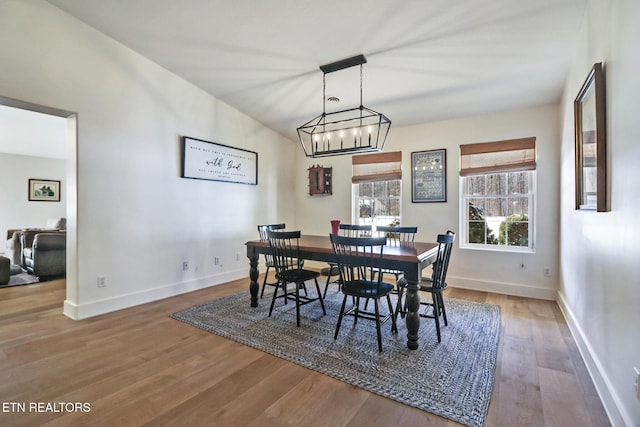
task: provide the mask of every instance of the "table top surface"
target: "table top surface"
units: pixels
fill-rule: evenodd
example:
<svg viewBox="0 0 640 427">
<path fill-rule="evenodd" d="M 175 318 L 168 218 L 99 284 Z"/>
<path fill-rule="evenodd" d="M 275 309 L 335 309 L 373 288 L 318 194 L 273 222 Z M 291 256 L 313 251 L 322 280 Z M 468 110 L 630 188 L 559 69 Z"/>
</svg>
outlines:
<svg viewBox="0 0 640 427">
<path fill-rule="evenodd" d="M 437 251 L 438 244 L 430 242 L 416 242 L 407 244 L 388 244 L 383 247 L 383 258 L 412 262 L 418 262 L 434 255 Z M 300 240 L 299 245 L 300 251 L 324 253 L 333 253 L 333 248 L 329 236 L 306 235 L 302 234 Z M 247 241 L 246 245 L 261 248 L 268 248 L 270 244 L 266 241 L 257 240 Z"/>
</svg>

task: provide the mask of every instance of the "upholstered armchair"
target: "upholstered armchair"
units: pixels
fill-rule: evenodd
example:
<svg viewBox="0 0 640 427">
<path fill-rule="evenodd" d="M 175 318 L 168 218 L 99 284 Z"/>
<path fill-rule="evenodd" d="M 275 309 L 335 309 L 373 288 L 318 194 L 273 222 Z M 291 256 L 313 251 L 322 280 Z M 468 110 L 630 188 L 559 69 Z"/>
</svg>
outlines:
<svg viewBox="0 0 640 427">
<path fill-rule="evenodd" d="M 49 232 L 23 231 L 22 235 L 22 239 L 24 266 L 29 272 L 40 278 L 63 276 L 66 274 L 66 232 Z"/>
<path fill-rule="evenodd" d="M 9 229 L 7 233 L 6 251 L 11 263 L 26 268 L 24 257 L 23 249 L 27 248 L 31 248 L 35 234 L 43 232 L 51 232 L 66 231 L 66 217 L 59 218 L 49 219 L 44 228 L 29 228 Z M 26 247 L 23 242 L 23 233 L 27 232 L 28 234 L 26 238 Z"/>
</svg>

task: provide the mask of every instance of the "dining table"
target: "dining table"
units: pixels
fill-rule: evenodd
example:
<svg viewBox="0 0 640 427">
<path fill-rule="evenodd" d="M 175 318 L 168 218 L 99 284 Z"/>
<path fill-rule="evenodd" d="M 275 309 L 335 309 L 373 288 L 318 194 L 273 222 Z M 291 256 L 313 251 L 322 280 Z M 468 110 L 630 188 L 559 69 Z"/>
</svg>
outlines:
<svg viewBox="0 0 640 427">
<path fill-rule="evenodd" d="M 438 244 L 430 242 L 413 242 L 401 244 L 389 244 L 384 246 L 382 256 L 379 260 L 379 267 L 384 269 L 399 270 L 403 272 L 399 285 L 405 287 L 406 291 L 405 308 L 407 312 L 405 318 L 407 333 L 407 347 L 412 350 L 418 349 L 418 333 L 420 325 L 420 317 L 418 312 L 420 307 L 419 285 L 422 270 L 431 264 L 437 258 Z M 299 258 L 305 260 L 322 261 L 330 263 L 336 262 L 332 244 L 328 235 L 303 235 L 299 238 Z M 245 243 L 250 266 L 250 280 L 249 289 L 251 298 L 250 307 L 258 307 L 258 296 L 260 287 L 258 283 L 259 271 L 259 256 L 270 252 L 269 241 L 252 240 Z"/>
</svg>

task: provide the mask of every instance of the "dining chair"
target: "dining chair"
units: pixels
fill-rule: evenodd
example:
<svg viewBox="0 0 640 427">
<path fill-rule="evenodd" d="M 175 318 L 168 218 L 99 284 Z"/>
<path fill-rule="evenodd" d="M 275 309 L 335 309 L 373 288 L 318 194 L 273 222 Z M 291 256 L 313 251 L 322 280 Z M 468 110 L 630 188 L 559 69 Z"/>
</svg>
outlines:
<svg viewBox="0 0 640 427">
<path fill-rule="evenodd" d="M 276 277 L 277 281 L 273 295 L 269 312 L 269 316 L 271 316 L 275 302 L 277 298 L 283 298 L 285 303 L 290 300 L 295 301 L 296 309 L 296 320 L 297 326 L 300 326 L 300 307 L 307 304 L 318 300 L 322 308 L 323 313 L 326 314 L 326 310 L 318 282 L 319 273 L 315 271 L 304 269 L 302 266 L 302 261 L 299 256 L 299 243 L 301 231 L 286 231 L 268 230 L 266 231 L 276 272 Z M 317 293 L 317 297 L 313 298 L 306 295 L 300 295 L 300 289 L 305 289 L 305 281 L 314 280 Z M 287 283 L 292 283 L 296 286 L 294 292 L 287 292 Z M 283 290 L 282 295 L 278 295 L 279 288 Z"/>
<path fill-rule="evenodd" d="M 387 238 L 387 246 L 410 246 L 414 244 L 417 231 L 417 227 L 406 227 L 384 226 L 377 226 L 375 230 L 376 235 L 381 237 L 383 236 Z M 397 283 L 399 277 L 403 274 L 403 270 L 382 269 L 383 274 L 394 274 Z"/>
<path fill-rule="evenodd" d="M 262 287 L 260 298 L 262 298 L 264 294 L 265 288 L 267 285 L 272 286 L 276 286 L 278 282 L 268 282 L 268 276 L 270 268 L 275 268 L 272 255 L 269 253 L 265 255 L 265 260 L 266 270 Z M 283 222 L 279 224 L 261 225 L 257 226 L 260 238 L 260 240 L 264 242 L 268 242 L 267 231 L 270 230 L 282 230 L 286 228 L 286 226 Z"/>
<path fill-rule="evenodd" d="M 382 281 L 383 275 L 379 272 L 384 247 L 386 243 L 386 237 L 354 237 L 340 236 L 331 234 L 330 237 L 336 258 L 341 284 L 341 289 L 344 295 L 335 332 L 334 339 L 338 337 L 344 315 L 354 315 L 354 327 L 359 318 L 375 320 L 378 345 L 378 350 L 382 353 L 382 346 L 381 325 L 388 320 L 392 320 L 392 332 L 397 332 L 393 307 L 389 294 L 394 289 L 394 285 Z M 361 298 L 374 301 L 374 312 L 370 312 L 360 306 Z M 381 318 L 379 303 L 380 298 L 386 298 L 388 306 L 388 314 Z M 345 307 L 349 296 L 353 304 L 349 309 Z"/>
<path fill-rule="evenodd" d="M 421 301 L 420 304 L 426 306 L 423 312 L 418 314 L 422 317 L 433 318 L 435 321 L 438 342 L 441 342 L 440 317 L 442 316 L 445 326 L 448 326 L 446 311 L 442 294 L 447 288 L 446 277 L 450 261 L 450 258 L 455 237 L 455 233 L 449 230 L 446 234 L 439 234 L 437 237 L 438 248 L 437 257 L 433 264 L 433 270 L 430 278 L 423 278 L 419 283 L 419 290 L 431 294 L 431 302 L 427 301 Z M 406 314 L 406 309 L 401 301 L 404 295 L 404 286 L 399 286 L 398 302 L 396 308 L 396 314 L 401 313 Z"/>
<path fill-rule="evenodd" d="M 372 225 L 346 224 L 339 224 L 339 235 L 349 237 L 372 237 Z M 332 282 L 338 285 L 338 292 L 340 289 L 340 279 L 337 266 L 335 263 L 329 263 L 326 282 L 323 295 L 326 298 L 328 287 Z M 337 277 L 333 281 L 332 277 Z"/>
</svg>

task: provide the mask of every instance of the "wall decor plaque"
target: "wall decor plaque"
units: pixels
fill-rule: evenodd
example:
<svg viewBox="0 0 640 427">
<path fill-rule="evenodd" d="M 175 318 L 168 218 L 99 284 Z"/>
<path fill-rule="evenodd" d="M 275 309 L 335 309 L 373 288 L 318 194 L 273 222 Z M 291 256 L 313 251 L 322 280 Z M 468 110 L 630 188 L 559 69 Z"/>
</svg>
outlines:
<svg viewBox="0 0 640 427">
<path fill-rule="evenodd" d="M 183 137 L 183 160 L 182 177 L 187 178 L 220 181 L 253 185 L 258 185 L 258 153 L 256 152 L 188 137 Z"/>
</svg>

